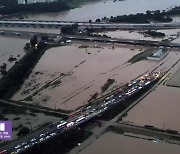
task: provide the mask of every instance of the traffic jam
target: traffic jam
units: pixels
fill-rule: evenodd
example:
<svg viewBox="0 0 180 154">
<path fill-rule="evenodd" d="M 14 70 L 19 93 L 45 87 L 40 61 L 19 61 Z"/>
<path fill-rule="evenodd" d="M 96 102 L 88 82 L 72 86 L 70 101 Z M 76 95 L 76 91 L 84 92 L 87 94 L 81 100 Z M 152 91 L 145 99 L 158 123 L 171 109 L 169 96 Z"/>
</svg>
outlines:
<svg viewBox="0 0 180 154">
<path fill-rule="evenodd" d="M 80 125 L 97 116 L 98 115 L 100 115 L 114 105 L 123 101 L 124 101 L 130 97 L 135 96 L 133 95 L 137 94 L 149 85 L 151 85 L 158 81 L 162 76 L 162 72 L 152 72 L 138 78 L 138 79 L 132 81 L 132 82 L 125 85 L 116 91 L 112 93 L 108 94 L 108 96 L 103 99 L 98 105 L 94 104 L 84 107 L 81 109 L 69 115 L 69 116 L 70 117 L 65 120 L 61 120 L 50 125 L 48 129 L 44 130 L 43 133 L 41 133 L 37 135 L 33 138 L 31 138 L 27 141 L 20 144 L 16 145 L 10 153 L 11 154 L 15 154 L 20 153 L 31 147 L 36 144 L 38 144 L 47 140 L 51 138 L 56 135 L 58 135 L 72 128 Z M 0 154 L 5 154 L 9 153 L 9 151 L 5 150 L 4 150 L 0 152 Z"/>
</svg>

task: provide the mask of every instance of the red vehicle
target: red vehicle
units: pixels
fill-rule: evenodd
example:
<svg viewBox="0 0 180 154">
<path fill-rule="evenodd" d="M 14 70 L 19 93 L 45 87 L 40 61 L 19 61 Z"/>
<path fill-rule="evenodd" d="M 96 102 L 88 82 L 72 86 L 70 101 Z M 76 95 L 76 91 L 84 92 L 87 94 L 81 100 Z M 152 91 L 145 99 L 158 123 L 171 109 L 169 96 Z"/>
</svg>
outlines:
<svg viewBox="0 0 180 154">
<path fill-rule="evenodd" d="M 7 150 L 2 150 L 4 151 L 0 151 L 0 154 L 7 154 Z"/>
</svg>

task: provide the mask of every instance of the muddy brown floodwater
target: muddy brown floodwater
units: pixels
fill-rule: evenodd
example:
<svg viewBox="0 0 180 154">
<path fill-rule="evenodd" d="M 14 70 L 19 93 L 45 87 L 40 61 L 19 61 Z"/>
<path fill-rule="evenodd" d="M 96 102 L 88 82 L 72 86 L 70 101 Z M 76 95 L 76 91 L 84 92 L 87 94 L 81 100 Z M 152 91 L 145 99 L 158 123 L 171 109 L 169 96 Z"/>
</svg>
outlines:
<svg viewBox="0 0 180 154">
<path fill-rule="evenodd" d="M 11 55 L 16 58 L 18 59 L 16 60 L 18 60 L 24 56 L 25 52 L 23 48 L 25 44 L 25 43 L 29 42 L 29 40 L 17 38 L 13 38 L 5 37 L 1 36 L 0 39 L 0 66 L 4 63 L 8 64 L 7 65 L 7 70 L 8 70 L 16 63 L 14 62 L 9 62 L 8 59 L 10 56 Z M 1 79 L 1 74 L 0 77 Z"/>
<path fill-rule="evenodd" d="M 137 138 L 120 135 L 113 132 L 108 132 L 104 134 L 94 142 L 86 148 L 79 153 L 80 154 L 121 154 L 119 153 L 126 154 L 172 154 L 179 154 L 180 150 L 180 146 L 178 145 L 170 144 L 162 142 L 163 143 L 155 143 L 152 141 L 147 140 L 143 139 L 139 139 Z"/>
<path fill-rule="evenodd" d="M 180 1 L 178 0 L 165 0 L 161 1 L 153 0 L 127 0 L 121 1 L 115 0 L 117 1 L 111 0 L 98 0 L 96 1 L 90 1 L 86 3 L 78 8 L 75 8 L 70 10 L 64 11 L 57 13 L 36 14 L 31 15 L 30 14 L 28 19 L 39 20 L 51 20 L 72 21 L 89 21 L 90 19 L 94 21 L 95 19 L 99 18 L 115 16 L 120 15 L 124 15 L 140 13 L 144 13 L 148 10 L 152 11 L 155 10 L 166 10 L 171 7 L 178 6 L 180 5 Z"/>
<path fill-rule="evenodd" d="M 32 103 L 54 108 L 60 108 L 66 110 L 73 110 L 86 103 L 90 99 L 93 94 L 97 92 L 101 95 L 101 88 L 106 82 L 110 78 L 117 80 L 110 88 L 110 90 L 114 86 L 123 84 L 129 82 L 133 79 L 147 71 L 153 68 L 158 62 L 146 61 L 142 61 L 132 65 L 127 62 L 131 57 L 144 50 L 140 47 L 126 46 L 112 48 L 112 45 L 106 46 L 95 47 L 91 45 L 90 47 L 86 48 L 79 48 L 80 44 L 71 44 L 73 45 L 63 47 L 53 48 L 47 51 L 36 66 L 31 75 L 25 82 L 20 91 L 16 93 L 12 99 L 17 100 L 21 100 L 32 94 L 48 82 L 51 82 L 46 88 L 42 88 L 38 93 L 32 97 Z M 60 76 L 61 72 L 65 74 L 65 76 Z M 57 79 L 54 81 L 52 80 Z"/>
<path fill-rule="evenodd" d="M 170 129 L 180 131 L 180 127 L 179 118 L 180 114 L 179 110 L 180 104 L 179 102 L 180 98 L 180 89 L 178 88 L 169 87 L 162 85 L 160 85 L 146 97 L 137 105 L 131 110 L 128 113 L 127 117 L 123 117 L 123 121 L 128 121 L 138 125 L 150 125 L 163 129 Z"/>
</svg>

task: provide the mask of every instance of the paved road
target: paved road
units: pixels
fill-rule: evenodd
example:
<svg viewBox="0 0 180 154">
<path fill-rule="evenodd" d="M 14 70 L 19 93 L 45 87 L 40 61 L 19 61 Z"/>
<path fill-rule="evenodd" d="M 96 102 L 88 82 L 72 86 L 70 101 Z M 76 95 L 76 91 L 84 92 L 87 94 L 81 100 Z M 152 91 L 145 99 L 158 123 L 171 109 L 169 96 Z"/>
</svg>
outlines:
<svg viewBox="0 0 180 154">
<path fill-rule="evenodd" d="M 133 39 L 114 38 L 96 37 L 88 36 L 68 35 L 64 35 L 53 33 L 34 32 L 33 33 L 28 31 L 23 31 L 5 30 L 1 30 L 0 33 L 2 35 L 9 36 L 24 37 L 28 38 L 32 38 L 33 35 L 36 35 L 40 37 L 42 36 L 46 36 L 54 38 L 58 36 L 65 38 L 63 39 L 71 40 L 86 41 L 106 43 L 111 43 L 112 45 L 116 43 L 122 44 L 137 45 L 155 46 L 157 47 L 161 46 L 175 48 L 180 48 L 180 44 L 178 43 L 167 42 L 157 41 Z"/>
<path fill-rule="evenodd" d="M 58 27 L 64 26 L 68 26 L 74 24 L 74 23 L 78 23 L 78 26 L 84 28 L 102 28 L 102 27 L 106 28 L 130 29 L 165 29 L 174 28 L 178 28 L 180 27 L 180 23 L 179 22 L 175 23 L 157 23 L 139 24 L 131 24 L 115 23 L 111 23 L 107 22 L 105 23 L 99 22 L 101 23 L 96 23 L 94 22 L 90 24 L 89 22 L 80 22 L 56 21 L 45 21 L 27 20 L 0 20 L 0 25 L 7 25 L 14 26 L 16 25 L 21 26 L 23 25 L 28 26 L 26 25 L 33 26 L 39 26 L 43 28 L 44 28 L 44 26 L 52 28 L 51 26 Z"/>
<path fill-rule="evenodd" d="M 42 129 L 32 133 L 22 138 L 16 140 L 6 146 L 2 147 L 0 150 L 2 150 L 6 149 L 9 153 L 14 152 L 19 153 L 29 148 L 35 144 L 38 144 L 43 141 L 47 140 L 55 135 L 62 133 L 67 130 L 80 125 L 103 113 L 104 112 L 109 108 L 114 106 L 115 104 L 120 103 L 133 95 L 136 95 L 145 88 L 150 87 L 148 86 L 154 83 L 152 82 L 156 82 L 160 78 L 158 76 L 162 74 L 156 73 L 149 73 L 148 76 L 144 76 L 144 80 L 140 78 L 133 81 L 129 84 L 124 87 L 120 90 L 116 91 L 108 96 L 103 100 L 99 101 L 99 104 L 96 104 L 84 107 L 80 112 L 76 113 L 67 119 L 62 121 L 62 120 L 56 122 Z"/>
</svg>

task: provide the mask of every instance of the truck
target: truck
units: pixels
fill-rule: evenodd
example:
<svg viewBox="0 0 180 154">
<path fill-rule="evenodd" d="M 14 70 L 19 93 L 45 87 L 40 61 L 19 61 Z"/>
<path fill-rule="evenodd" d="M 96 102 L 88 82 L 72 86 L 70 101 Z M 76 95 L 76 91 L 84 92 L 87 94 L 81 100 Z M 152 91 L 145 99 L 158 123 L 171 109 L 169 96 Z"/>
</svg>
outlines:
<svg viewBox="0 0 180 154">
<path fill-rule="evenodd" d="M 72 122 L 67 123 L 66 126 L 68 128 L 74 125 L 75 122 L 72 121 Z"/>
<path fill-rule="evenodd" d="M 76 124 L 77 123 L 85 119 L 85 117 L 83 116 L 79 118 L 76 120 Z"/>
<path fill-rule="evenodd" d="M 62 122 L 64 123 L 59 123 L 61 124 L 57 125 L 57 129 L 61 129 L 63 127 L 68 123 L 66 122 Z"/>
</svg>

